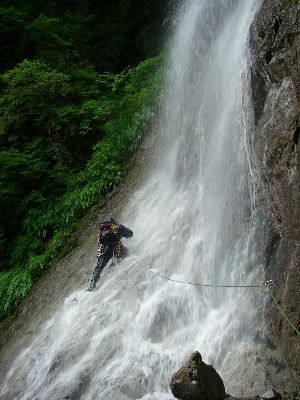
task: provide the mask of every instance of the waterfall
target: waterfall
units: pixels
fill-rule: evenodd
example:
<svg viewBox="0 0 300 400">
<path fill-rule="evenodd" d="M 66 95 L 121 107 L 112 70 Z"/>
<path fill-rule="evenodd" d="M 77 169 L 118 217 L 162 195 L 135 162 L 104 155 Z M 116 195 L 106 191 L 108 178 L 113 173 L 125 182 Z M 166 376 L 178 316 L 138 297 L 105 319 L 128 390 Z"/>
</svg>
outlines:
<svg viewBox="0 0 300 400">
<path fill-rule="evenodd" d="M 107 267 L 95 292 L 89 293 L 78 287 L 50 319 L 46 320 L 31 342 L 16 358 L 1 385 L 0 399 L 37 399 L 160 400 L 173 398 L 168 388 L 170 377 L 193 350 L 199 350 L 205 362 L 213 364 L 222 377 L 229 393 L 239 395 L 244 387 L 247 394 L 255 393 L 264 387 L 264 369 L 260 362 L 263 327 L 263 294 L 260 289 L 238 288 L 214 288 L 180 284 L 158 278 L 150 273 L 150 269 L 175 280 L 212 284 L 249 285 L 263 282 L 262 264 L 256 244 L 256 233 L 255 192 L 258 180 L 251 149 L 252 114 L 249 93 L 247 42 L 250 24 L 259 5 L 258 0 L 188 0 L 183 4 L 174 20 L 174 30 L 166 66 L 164 98 L 159 118 L 155 125 L 155 144 L 147 172 L 142 184 L 132 195 L 131 200 L 123 210 L 120 221 L 134 231 L 134 238 L 127 242 L 130 256 L 117 266 Z"/>
</svg>

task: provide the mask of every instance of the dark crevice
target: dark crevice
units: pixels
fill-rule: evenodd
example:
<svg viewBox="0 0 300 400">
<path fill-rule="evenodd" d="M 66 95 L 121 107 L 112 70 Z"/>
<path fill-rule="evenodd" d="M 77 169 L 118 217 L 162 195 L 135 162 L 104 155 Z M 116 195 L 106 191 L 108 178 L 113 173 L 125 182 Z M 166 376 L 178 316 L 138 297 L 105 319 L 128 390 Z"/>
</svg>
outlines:
<svg viewBox="0 0 300 400">
<path fill-rule="evenodd" d="M 271 259 L 272 257 L 275 252 L 281 237 L 280 237 L 279 233 L 274 230 L 270 233 L 270 235 L 268 241 L 266 244 L 266 248 L 265 252 L 266 262 L 265 261 L 266 267 L 266 271 L 269 272 L 270 265 Z"/>
<path fill-rule="evenodd" d="M 265 60 L 267 65 L 269 64 L 273 56 L 272 57 L 272 53 L 271 49 L 268 49 L 265 54 Z"/>
<path fill-rule="evenodd" d="M 295 129 L 293 137 L 292 151 L 293 153 L 295 149 L 298 144 L 300 130 L 300 126 L 299 126 Z"/>
<path fill-rule="evenodd" d="M 251 73 L 251 77 L 252 97 L 254 109 L 255 124 L 257 124 L 262 115 L 264 107 L 267 91 L 266 82 L 264 76 L 262 72 L 263 68 L 262 66 L 256 66 L 252 68 Z"/>
<path fill-rule="evenodd" d="M 278 16 L 275 20 L 275 21 L 272 28 L 272 32 L 273 38 L 276 36 L 282 23 L 282 19 L 279 17 Z"/>
</svg>

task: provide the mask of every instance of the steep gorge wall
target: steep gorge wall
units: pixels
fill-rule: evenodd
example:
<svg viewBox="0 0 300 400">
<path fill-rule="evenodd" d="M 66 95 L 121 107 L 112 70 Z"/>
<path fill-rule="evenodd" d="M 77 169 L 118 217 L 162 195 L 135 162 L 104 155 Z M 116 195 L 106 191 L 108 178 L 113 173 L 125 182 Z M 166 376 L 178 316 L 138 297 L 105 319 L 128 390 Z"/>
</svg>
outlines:
<svg viewBox="0 0 300 400">
<path fill-rule="evenodd" d="M 264 0 L 251 27 L 250 39 L 251 49 L 251 82 L 254 107 L 255 129 L 254 150 L 261 176 L 262 189 L 259 195 L 262 215 L 267 232 L 266 265 L 266 278 L 275 279 L 300 260 L 300 218 L 299 159 L 300 103 L 300 5 L 287 0 Z M 291 368 L 295 376 L 300 375 L 300 339 L 297 335 L 270 301 L 267 305 L 266 315 L 273 338 L 280 349 L 287 365 Z M 294 324 L 300 329 L 300 265 L 279 280 L 279 288 L 274 289 L 274 294 L 280 299 L 283 309 Z"/>
</svg>

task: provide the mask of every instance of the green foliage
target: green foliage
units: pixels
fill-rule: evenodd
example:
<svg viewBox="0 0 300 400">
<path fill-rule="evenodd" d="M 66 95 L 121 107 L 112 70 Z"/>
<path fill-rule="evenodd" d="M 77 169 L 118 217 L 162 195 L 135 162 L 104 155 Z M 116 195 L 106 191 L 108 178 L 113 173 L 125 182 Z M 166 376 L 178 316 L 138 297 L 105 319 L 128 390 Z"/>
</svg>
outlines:
<svg viewBox="0 0 300 400">
<path fill-rule="evenodd" d="M 1 316 L 2 318 L 8 316 L 22 299 L 27 295 L 31 288 L 33 283 L 30 273 L 26 270 L 18 268 L 11 269 L 13 270 L 0 273 L 0 304 Z"/>
<path fill-rule="evenodd" d="M 0 207 L 8 212 L 0 214 L 0 249 L 3 262 L 0 267 L 0 318 L 6 316 L 29 291 L 32 283 L 59 253 L 63 254 L 68 250 L 67 241 L 73 231 L 77 221 L 90 206 L 95 204 L 121 181 L 129 167 L 134 153 L 144 133 L 154 116 L 154 111 L 159 99 L 160 77 L 160 58 L 151 58 L 142 62 L 135 68 L 127 68 L 119 74 L 106 73 L 98 74 L 91 68 L 70 68 L 68 73 L 61 72 L 40 60 L 25 60 L 14 68 L 4 73 L 1 77 L 3 88 L 0 98 Z"/>
<path fill-rule="evenodd" d="M 66 73 L 72 65 L 85 68 L 89 65 L 93 65 L 98 72 L 108 71 L 119 72 L 128 65 L 136 65 L 140 60 L 156 54 L 157 43 L 161 36 L 164 17 L 163 9 L 165 9 L 168 1 L 148 0 L 141 2 L 137 0 L 116 0 L 112 1 L 102 0 L 90 0 L 70 2 L 64 1 L 10 0 L 5 0 L 0 8 L 0 27 L 1 73 L 13 67 L 24 59 L 38 58 Z"/>
<path fill-rule="evenodd" d="M 58 18 L 50 18 L 42 14 L 39 17 L 27 23 L 25 38 L 26 44 L 30 49 L 27 54 L 31 55 L 38 54 L 39 58 L 46 61 L 51 65 L 64 67 L 70 55 L 69 52 L 72 46 L 72 42 L 67 38 L 67 34 L 65 33 L 62 21 Z"/>
<path fill-rule="evenodd" d="M 23 54 L 22 47 L 23 43 L 22 36 L 24 34 L 27 15 L 24 11 L 11 6 L 12 7 L 0 7 L 0 38 L 1 60 L 1 68 L 0 66 L 2 72 L 8 68 L 12 66 L 22 58 Z"/>
<path fill-rule="evenodd" d="M 68 94 L 70 88 L 68 84 L 69 77 L 64 74 L 55 70 L 50 69 L 46 64 L 38 60 L 34 61 L 25 60 L 13 69 L 2 75 L 2 82 L 5 88 L 4 93 L 0 99 L 0 111 L 2 115 L 0 122 L 0 138 L 1 142 L 6 139 L 13 143 L 14 139 L 18 141 L 26 142 L 28 137 L 17 133 L 23 130 L 29 135 L 32 135 L 31 128 L 40 128 L 49 129 L 53 128 L 51 123 L 56 113 L 56 107 L 60 105 Z M 30 121 L 30 126 L 27 125 Z"/>
<path fill-rule="evenodd" d="M 1 54 L 0 77 L 0 209 L 0 319 L 8 315 L 31 288 L 33 282 L 59 254 L 65 254 L 70 248 L 68 239 L 75 228 L 77 220 L 87 209 L 119 184 L 130 165 L 131 160 L 144 132 L 153 118 L 156 105 L 159 99 L 160 77 L 158 58 L 150 58 L 157 44 L 155 37 L 160 38 L 163 15 L 162 9 L 167 2 L 156 0 L 117 0 L 113 2 L 88 0 L 71 3 L 66 1 L 7 0 L 0 5 L 0 48 Z"/>
<path fill-rule="evenodd" d="M 46 43 L 56 49 L 61 48 L 63 49 L 66 46 L 70 46 L 71 44 L 70 40 L 65 40 L 59 36 L 58 31 L 60 28 L 61 23 L 59 18 L 49 18 L 44 15 L 40 15 L 40 16 L 31 22 L 27 25 L 27 29 L 29 30 L 32 37 L 33 42 L 37 45 L 44 47 L 45 43 Z"/>
</svg>

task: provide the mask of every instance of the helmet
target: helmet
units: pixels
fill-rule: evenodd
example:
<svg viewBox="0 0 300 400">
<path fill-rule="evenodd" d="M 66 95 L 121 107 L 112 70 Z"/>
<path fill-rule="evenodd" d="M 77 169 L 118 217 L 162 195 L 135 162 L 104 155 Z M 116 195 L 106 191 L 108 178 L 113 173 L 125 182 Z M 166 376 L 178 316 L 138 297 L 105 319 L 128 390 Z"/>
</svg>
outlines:
<svg viewBox="0 0 300 400">
<path fill-rule="evenodd" d="M 104 221 L 99 224 L 99 228 L 102 229 L 107 229 L 110 225 L 112 223 L 117 225 L 116 221 L 112 218 L 114 217 L 108 216 L 110 217 L 107 217 Z"/>
<path fill-rule="evenodd" d="M 108 218 L 104 221 L 107 222 L 111 222 L 115 224 L 116 224 L 116 222 L 112 216 L 108 216 Z"/>
</svg>

